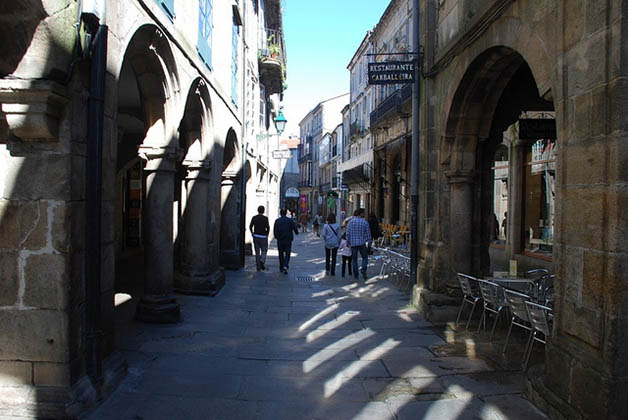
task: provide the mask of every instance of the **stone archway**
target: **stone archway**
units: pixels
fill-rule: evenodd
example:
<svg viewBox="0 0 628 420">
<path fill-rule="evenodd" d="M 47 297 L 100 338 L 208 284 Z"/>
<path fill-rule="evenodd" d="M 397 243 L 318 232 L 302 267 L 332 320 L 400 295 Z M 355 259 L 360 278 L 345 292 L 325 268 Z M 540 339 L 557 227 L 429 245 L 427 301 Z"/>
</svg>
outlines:
<svg viewBox="0 0 628 420">
<path fill-rule="evenodd" d="M 221 188 L 221 212 L 220 245 L 221 262 L 225 268 L 236 269 L 244 265 L 244 248 L 245 210 L 244 201 L 242 192 L 244 187 L 242 180 L 241 167 L 241 155 L 238 140 L 235 132 L 231 128 L 227 135 L 223 152 L 223 158 Z"/>
<path fill-rule="evenodd" d="M 178 224 L 175 230 L 175 290 L 182 293 L 215 295 L 224 283 L 224 276 L 221 271 L 215 271 L 212 262 L 217 256 L 212 255 L 208 245 L 210 241 L 210 202 L 211 160 L 209 156 L 210 144 L 213 140 L 213 125 L 210 96 L 205 82 L 201 79 L 196 79 L 192 84 L 187 97 L 184 114 L 179 127 L 179 145 L 182 151 L 182 159 L 177 164 L 177 173 L 175 189 L 175 202 L 178 218 Z"/>
<path fill-rule="evenodd" d="M 177 322 L 179 318 L 179 307 L 173 295 L 173 226 L 174 172 L 179 153 L 176 125 L 171 123 L 178 85 L 177 73 L 170 47 L 167 40 L 159 29 L 151 24 L 139 28 L 130 39 L 119 71 L 117 120 L 118 144 L 116 155 L 115 215 L 116 223 L 116 261 L 119 279 L 131 266 L 140 272 L 135 277 L 143 277 L 143 284 L 133 281 L 131 288 L 142 296 L 137 305 L 136 318 L 151 322 Z M 134 252 L 129 253 L 129 248 L 135 248 Z"/>
<path fill-rule="evenodd" d="M 494 161 L 495 152 L 504 142 L 504 132 L 517 121 L 524 112 L 550 112 L 554 110 L 553 103 L 540 97 L 538 87 L 531 69 L 520 54 L 508 47 L 494 47 L 480 54 L 471 64 L 465 73 L 454 95 L 446 122 L 446 127 L 441 146 L 441 161 L 445 184 L 447 185 L 449 209 L 448 232 L 444 235 L 449 243 L 448 265 L 450 269 L 447 284 L 448 288 L 456 288 L 455 272 L 461 272 L 483 276 L 493 270 L 489 253 L 489 249 L 493 227 Z M 511 159 L 510 182 L 520 186 L 525 156 L 520 151 L 531 144 L 513 139 L 510 149 Z M 512 188 L 509 209 L 514 218 L 508 228 L 514 235 L 515 229 L 521 230 L 521 211 L 520 188 Z M 519 249 L 514 246 L 506 249 L 507 259 L 514 258 Z"/>
</svg>

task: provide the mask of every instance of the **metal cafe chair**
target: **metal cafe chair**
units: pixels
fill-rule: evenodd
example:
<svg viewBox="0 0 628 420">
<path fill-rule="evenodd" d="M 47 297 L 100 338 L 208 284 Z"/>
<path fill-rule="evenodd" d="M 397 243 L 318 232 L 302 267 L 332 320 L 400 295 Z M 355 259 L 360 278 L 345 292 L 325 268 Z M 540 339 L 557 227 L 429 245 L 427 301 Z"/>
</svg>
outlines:
<svg viewBox="0 0 628 420">
<path fill-rule="evenodd" d="M 525 302 L 530 301 L 530 297 L 527 295 L 505 289 L 505 299 L 508 305 L 511 315 L 511 319 L 502 353 L 505 353 L 513 325 L 524 329 L 530 332 L 531 336 L 533 332 L 526 308 Z M 526 347 L 524 353 L 524 358 L 525 358 L 530 340 L 530 337 L 526 341 Z"/>
<path fill-rule="evenodd" d="M 532 281 L 535 286 L 535 290 L 530 290 L 530 293 L 534 293 L 534 297 L 536 301 L 541 302 L 541 296 L 544 286 L 543 286 L 546 280 L 549 276 L 549 271 L 546 269 L 540 268 L 526 271 L 524 277 Z"/>
<path fill-rule="evenodd" d="M 474 277 L 460 273 L 457 273 L 458 280 L 463 294 L 463 297 L 456 321 L 457 326 L 465 303 L 468 303 L 472 305 L 471 311 L 466 325 L 466 329 L 468 329 L 475 307 L 478 301 L 482 299 L 480 290 L 477 285 L 479 281 Z"/>
<path fill-rule="evenodd" d="M 551 308 L 531 302 L 527 301 L 525 302 L 527 313 L 533 330 L 527 348 L 527 355 L 525 356 L 524 371 L 527 370 L 528 363 L 532 352 L 534 341 L 537 341 L 545 344 L 547 338 L 551 333 L 551 320 L 550 320 L 552 312 Z M 538 333 L 543 333 L 543 338 L 538 337 Z"/>
<path fill-rule="evenodd" d="M 495 317 L 489 339 L 491 341 L 501 312 L 506 305 L 501 293 L 502 287 L 495 283 L 484 280 L 478 280 L 483 302 L 483 311 L 477 331 L 479 331 L 484 320 L 484 325 L 488 316 L 487 312 L 493 313 Z"/>
</svg>

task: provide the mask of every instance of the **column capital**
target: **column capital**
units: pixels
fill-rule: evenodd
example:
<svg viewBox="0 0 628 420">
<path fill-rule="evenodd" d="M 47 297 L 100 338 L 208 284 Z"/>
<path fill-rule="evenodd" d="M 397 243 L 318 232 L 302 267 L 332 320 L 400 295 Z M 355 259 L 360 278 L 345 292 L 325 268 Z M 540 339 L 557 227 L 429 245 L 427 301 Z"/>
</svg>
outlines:
<svg viewBox="0 0 628 420">
<path fill-rule="evenodd" d="M 199 180 L 208 181 L 210 178 L 210 172 L 211 166 L 209 162 L 203 161 L 199 161 L 183 160 L 183 166 L 187 172 L 185 178 L 188 180 Z"/>
<path fill-rule="evenodd" d="M 234 184 L 236 180 L 240 173 L 240 171 L 232 170 L 227 170 L 222 173 L 222 185 L 230 185 Z"/>
<path fill-rule="evenodd" d="M 146 161 L 146 165 L 145 170 L 152 171 L 166 171 L 173 172 L 175 171 L 176 161 L 181 158 L 181 150 L 174 146 L 156 146 L 144 144 L 139 147 L 138 152 L 139 156 Z"/>
<path fill-rule="evenodd" d="M 448 170 L 450 171 L 445 171 L 445 175 L 447 178 L 449 184 L 472 184 L 474 181 L 474 175 L 475 175 L 473 170 Z"/>
</svg>

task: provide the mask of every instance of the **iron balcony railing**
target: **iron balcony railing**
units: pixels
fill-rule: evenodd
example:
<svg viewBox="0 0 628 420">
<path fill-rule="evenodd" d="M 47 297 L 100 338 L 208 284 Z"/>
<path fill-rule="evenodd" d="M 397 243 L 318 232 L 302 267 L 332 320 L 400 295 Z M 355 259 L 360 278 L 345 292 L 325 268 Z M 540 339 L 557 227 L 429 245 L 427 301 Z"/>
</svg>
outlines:
<svg viewBox="0 0 628 420">
<path fill-rule="evenodd" d="M 312 160 L 312 154 L 311 152 L 298 157 L 298 164 L 306 163 L 307 162 Z"/>
<path fill-rule="evenodd" d="M 370 117 L 370 121 L 371 127 L 375 125 L 392 112 L 401 113 L 402 111 L 402 106 L 412 98 L 412 85 L 409 84 L 400 89 L 398 89 L 376 107 L 374 111 L 371 112 Z"/>
<path fill-rule="evenodd" d="M 358 136 L 364 133 L 364 125 L 358 122 L 355 122 L 350 124 L 350 137 Z"/>
</svg>

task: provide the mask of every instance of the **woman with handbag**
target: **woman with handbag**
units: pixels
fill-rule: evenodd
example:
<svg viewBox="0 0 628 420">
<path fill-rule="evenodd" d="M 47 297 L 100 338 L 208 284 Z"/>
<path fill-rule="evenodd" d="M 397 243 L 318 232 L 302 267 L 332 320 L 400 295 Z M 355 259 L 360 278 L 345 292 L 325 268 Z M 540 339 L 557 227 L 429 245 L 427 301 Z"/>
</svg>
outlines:
<svg viewBox="0 0 628 420">
<path fill-rule="evenodd" d="M 340 227 L 336 222 L 336 218 L 334 213 L 330 213 L 327 219 L 327 223 L 323 225 L 322 234 L 325 245 L 326 263 L 326 274 L 335 275 L 335 271 L 338 248 L 340 243 L 342 233 Z"/>
</svg>

